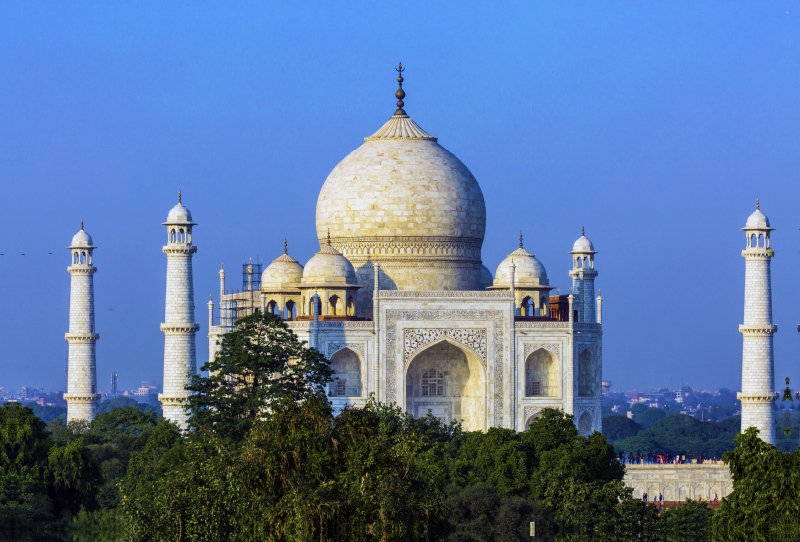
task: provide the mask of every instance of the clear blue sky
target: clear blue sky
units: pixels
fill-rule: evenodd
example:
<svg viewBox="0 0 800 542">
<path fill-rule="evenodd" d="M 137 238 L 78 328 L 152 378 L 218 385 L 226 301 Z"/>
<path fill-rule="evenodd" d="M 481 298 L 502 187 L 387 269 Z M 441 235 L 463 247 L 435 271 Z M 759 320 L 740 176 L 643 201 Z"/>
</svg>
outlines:
<svg viewBox="0 0 800 542">
<path fill-rule="evenodd" d="M 8 389 L 30 384 L 62 389 L 69 299 L 68 245 L 82 218 L 95 242 L 99 388 L 108 390 L 109 372 L 116 370 L 125 389 L 162 376 L 165 269 L 163 222 L 180 189 L 196 221 L 195 278 L 198 366 L 207 359 L 207 299 L 217 294 L 220 261 L 233 272 L 251 257 L 266 263 L 280 255 L 285 235 L 292 255 L 304 263 L 317 249 L 314 224 L 317 193 L 331 169 L 392 115 L 397 61 L 406 65 L 406 111 L 468 166 L 482 185 L 489 215 L 482 259 L 491 270 L 516 247 L 519 229 L 562 293 L 569 288 L 570 249 L 583 224 L 597 251 L 598 284 L 604 295 L 604 375 L 617 389 L 686 383 L 698 387 L 740 386 L 744 271 L 742 227 L 758 196 L 773 225 L 776 377 L 790 376 L 800 386 L 798 179 L 800 163 L 800 5 L 789 2 L 584 2 L 561 3 L 379 2 L 319 3 L 237 2 L 6 2 L 0 17 L 0 291 L 0 384 Z"/>
</svg>

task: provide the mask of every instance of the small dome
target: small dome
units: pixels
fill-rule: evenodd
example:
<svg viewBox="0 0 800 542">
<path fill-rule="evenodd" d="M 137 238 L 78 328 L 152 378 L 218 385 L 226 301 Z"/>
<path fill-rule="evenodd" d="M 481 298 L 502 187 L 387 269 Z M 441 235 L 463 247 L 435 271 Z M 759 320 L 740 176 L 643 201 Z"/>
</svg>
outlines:
<svg viewBox="0 0 800 542">
<path fill-rule="evenodd" d="M 758 209 L 750 215 L 747 220 L 746 224 L 745 229 L 771 229 L 768 217 Z"/>
<path fill-rule="evenodd" d="M 302 285 L 307 286 L 331 284 L 349 285 L 356 286 L 358 285 L 355 269 L 350 261 L 329 244 L 309 260 L 303 270 Z"/>
<path fill-rule="evenodd" d="M 573 246 L 572 253 L 595 253 L 593 245 L 589 239 L 585 236 L 585 232 L 582 227 L 582 234 L 580 238 L 576 240 Z"/>
<path fill-rule="evenodd" d="M 516 266 L 515 273 L 515 287 L 536 286 L 546 286 L 550 284 L 543 264 L 532 254 L 521 248 L 521 247 L 512 253 L 498 266 L 494 280 L 493 287 L 502 287 L 506 288 L 510 287 L 511 279 L 511 268 L 512 262 Z"/>
<path fill-rule="evenodd" d="M 178 203 L 175 207 L 172 208 L 168 215 L 167 222 L 177 223 L 178 222 L 184 223 L 187 222 L 192 222 L 192 217 L 190 212 L 182 203 Z"/>
<path fill-rule="evenodd" d="M 182 203 L 181 198 L 181 194 L 179 191 L 179 201 L 177 205 L 170 210 L 167 220 L 163 225 L 174 224 L 179 224 L 194 225 L 190 211 Z"/>
<path fill-rule="evenodd" d="M 491 287 L 493 283 L 493 277 L 491 272 L 485 265 L 481 265 L 480 276 L 480 288 L 485 289 Z"/>
<path fill-rule="evenodd" d="M 300 284 L 303 274 L 304 268 L 299 262 L 285 253 L 270 264 L 262 273 L 261 290 L 295 288 Z"/>
<path fill-rule="evenodd" d="M 84 231 L 83 227 L 81 227 L 81 230 L 72 238 L 71 247 L 92 247 L 93 243 L 92 239 L 90 235 Z"/>
</svg>

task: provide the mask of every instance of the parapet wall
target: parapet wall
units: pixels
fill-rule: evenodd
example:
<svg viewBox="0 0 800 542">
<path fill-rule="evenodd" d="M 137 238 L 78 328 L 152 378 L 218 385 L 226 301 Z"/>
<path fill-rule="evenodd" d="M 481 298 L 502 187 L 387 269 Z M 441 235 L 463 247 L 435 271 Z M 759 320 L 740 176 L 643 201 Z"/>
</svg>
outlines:
<svg viewBox="0 0 800 542">
<path fill-rule="evenodd" d="M 730 494 L 733 489 L 731 476 L 727 465 L 721 463 L 715 464 L 706 463 L 702 464 L 674 464 L 626 465 L 626 473 L 623 480 L 627 486 L 633 488 L 633 496 L 640 499 L 645 491 L 650 501 L 662 494 L 665 501 L 683 501 L 687 498 L 696 499 L 701 496 L 703 500 L 713 500 L 716 493 L 719 500 Z"/>
</svg>

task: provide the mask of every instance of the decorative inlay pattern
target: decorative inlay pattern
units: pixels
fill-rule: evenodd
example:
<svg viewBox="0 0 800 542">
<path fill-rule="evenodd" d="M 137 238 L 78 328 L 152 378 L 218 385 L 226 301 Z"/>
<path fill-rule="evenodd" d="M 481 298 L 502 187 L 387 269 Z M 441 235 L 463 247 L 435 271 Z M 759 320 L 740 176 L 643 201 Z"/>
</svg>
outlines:
<svg viewBox="0 0 800 542">
<path fill-rule="evenodd" d="M 404 329 L 404 361 L 406 365 L 416 352 L 425 346 L 435 341 L 444 337 L 450 338 L 468 347 L 478 353 L 482 360 L 486 362 L 486 329 L 445 329 L 441 328 L 433 329 Z"/>
<path fill-rule="evenodd" d="M 494 292 L 472 291 L 414 291 L 392 290 L 379 290 L 379 296 L 381 299 L 392 298 L 485 298 L 507 300 L 512 300 L 511 296 L 509 292 Z"/>
<path fill-rule="evenodd" d="M 358 353 L 363 361 L 365 357 L 365 343 L 327 343 L 327 356 L 329 360 L 332 355 L 341 350 L 346 348 Z"/>
<path fill-rule="evenodd" d="M 558 322 L 554 321 L 552 322 L 516 322 L 515 329 L 569 329 L 573 326 L 568 322 Z"/>
<path fill-rule="evenodd" d="M 494 310 L 473 310 L 461 309 L 459 310 L 386 310 L 386 317 L 387 342 L 386 357 L 387 383 L 387 403 L 396 402 L 396 371 L 395 362 L 400 356 L 396 325 L 400 321 L 409 321 L 432 320 L 436 321 L 463 320 L 490 321 L 494 323 L 493 339 L 494 343 L 495 388 L 494 393 L 494 426 L 502 427 L 503 420 L 503 371 L 504 367 L 503 344 L 504 318 L 510 311 Z"/>
<path fill-rule="evenodd" d="M 369 329 L 373 329 L 375 324 L 371 321 L 319 321 L 316 326 L 320 329 L 342 329 L 346 328 Z M 290 329 L 306 329 L 310 328 L 314 321 L 293 321 L 291 322 L 285 322 Z"/>
<path fill-rule="evenodd" d="M 530 418 L 545 408 L 540 406 L 524 406 L 523 417 L 526 424 Z"/>
<path fill-rule="evenodd" d="M 558 357 L 560 357 L 560 344 L 554 343 L 544 344 L 546 343 L 524 343 L 524 357 L 526 358 L 531 353 L 539 349 L 543 348 L 553 353 Z"/>
</svg>

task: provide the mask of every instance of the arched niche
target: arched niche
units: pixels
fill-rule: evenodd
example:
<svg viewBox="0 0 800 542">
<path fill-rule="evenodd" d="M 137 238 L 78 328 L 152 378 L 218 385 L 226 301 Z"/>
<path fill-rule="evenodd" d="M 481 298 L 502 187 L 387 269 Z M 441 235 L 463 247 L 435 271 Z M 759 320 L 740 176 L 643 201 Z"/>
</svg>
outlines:
<svg viewBox="0 0 800 542">
<path fill-rule="evenodd" d="M 465 431 L 485 430 L 486 424 L 486 382 L 485 369 L 481 358 L 474 352 L 447 338 L 444 338 L 427 346 L 416 354 L 407 365 L 405 377 L 406 393 L 406 411 L 417 417 L 425 416 L 429 411 L 446 423 L 455 420 L 460 422 Z M 441 375 L 442 387 L 438 387 L 438 381 L 433 380 L 437 375 Z"/>
<path fill-rule="evenodd" d="M 578 360 L 578 397 L 591 397 L 595 396 L 595 378 L 596 366 L 594 356 L 587 348 L 580 353 Z"/>
<path fill-rule="evenodd" d="M 539 411 L 529 417 L 528 418 L 525 423 L 525 430 L 529 429 L 534 420 L 541 418 L 542 414 L 541 411 Z"/>
<path fill-rule="evenodd" d="M 343 397 L 358 397 L 362 396 L 361 360 L 356 352 L 348 348 L 345 348 L 332 355 L 330 359 L 332 368 L 334 372 L 333 376 L 334 380 L 329 386 L 329 391 L 332 396 Z"/>
<path fill-rule="evenodd" d="M 525 365 L 525 397 L 548 396 L 558 396 L 558 377 L 556 360 L 552 353 L 542 347 L 533 352 L 526 358 Z"/>
<path fill-rule="evenodd" d="M 588 411 L 584 411 L 580 416 L 578 420 L 578 430 L 581 435 L 587 436 L 592 434 L 593 430 L 594 420 L 592 416 Z"/>
</svg>

